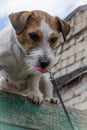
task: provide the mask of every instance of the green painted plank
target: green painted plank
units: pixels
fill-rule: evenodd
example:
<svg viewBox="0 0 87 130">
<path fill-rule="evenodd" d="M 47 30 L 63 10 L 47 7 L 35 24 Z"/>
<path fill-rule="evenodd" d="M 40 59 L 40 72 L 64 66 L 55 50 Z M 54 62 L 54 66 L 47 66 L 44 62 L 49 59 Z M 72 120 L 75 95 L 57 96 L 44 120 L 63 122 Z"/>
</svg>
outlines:
<svg viewBox="0 0 87 130">
<path fill-rule="evenodd" d="M 10 125 L 10 124 L 4 124 L 4 123 L 0 123 L 0 130 L 30 130 L 25 128 L 19 127 L 13 125 Z M 31 129 L 30 129 L 31 130 Z"/>
<path fill-rule="evenodd" d="M 21 129 L 26 130 L 32 128 L 32 130 L 34 129 L 41 130 L 71 130 L 70 126 L 65 115 L 65 114 L 60 107 L 57 106 L 59 105 L 53 105 L 49 103 L 45 103 L 41 105 L 36 105 L 32 103 L 25 97 L 14 94 L 12 94 L 0 91 L 0 128 L 1 128 L 0 130 L 19 130 Z M 69 110 L 69 113 L 72 120 L 72 122 L 74 126 L 75 130 L 87 130 L 87 114 L 83 114 L 83 113 L 77 111 L 73 111 Z"/>
</svg>

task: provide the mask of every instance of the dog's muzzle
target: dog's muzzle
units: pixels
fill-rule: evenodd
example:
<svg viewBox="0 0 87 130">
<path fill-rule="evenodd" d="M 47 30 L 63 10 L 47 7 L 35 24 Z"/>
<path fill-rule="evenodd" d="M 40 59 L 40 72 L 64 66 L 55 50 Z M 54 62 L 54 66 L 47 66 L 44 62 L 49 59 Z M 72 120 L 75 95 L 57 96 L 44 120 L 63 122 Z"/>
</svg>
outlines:
<svg viewBox="0 0 87 130">
<path fill-rule="evenodd" d="M 39 59 L 39 67 L 38 65 L 35 69 L 42 73 L 47 73 L 48 72 L 48 68 L 50 64 L 50 59 L 49 59 L 46 57 L 42 57 L 40 58 Z"/>
<path fill-rule="evenodd" d="M 44 69 L 48 67 L 50 63 L 50 59 L 44 58 L 40 58 L 39 60 L 40 66 L 43 70 Z"/>
</svg>

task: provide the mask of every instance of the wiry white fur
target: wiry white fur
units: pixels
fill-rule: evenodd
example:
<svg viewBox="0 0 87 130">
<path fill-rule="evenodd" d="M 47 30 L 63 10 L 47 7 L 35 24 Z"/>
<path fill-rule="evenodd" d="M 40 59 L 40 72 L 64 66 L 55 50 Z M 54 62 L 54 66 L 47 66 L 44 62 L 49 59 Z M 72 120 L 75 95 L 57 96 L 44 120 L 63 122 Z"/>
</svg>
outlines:
<svg viewBox="0 0 87 130">
<path fill-rule="evenodd" d="M 28 87 L 26 91 L 25 92 L 31 100 L 32 100 L 36 103 L 41 103 L 43 99 L 43 96 L 39 89 L 39 83 L 42 76 L 40 72 L 36 71 L 35 68 L 38 64 L 38 59 L 44 55 L 45 54 L 52 60 L 53 57 L 52 54 L 50 47 L 47 42 L 47 37 L 52 33 L 52 29 L 49 26 L 45 21 L 42 21 L 40 26 L 39 28 L 44 32 L 44 36 L 43 43 L 44 43 L 42 47 L 35 51 L 35 50 L 29 53 L 31 54 L 28 55 L 25 48 L 20 44 L 16 38 L 16 34 L 14 29 L 10 26 L 11 27 L 8 27 L 1 32 L 0 33 L 0 69 L 1 71 L 4 70 L 4 74 L 7 76 L 4 76 L 4 80 L 6 84 L 6 78 L 9 79 L 7 84 L 8 86 L 10 83 L 10 87 L 11 85 L 18 86 L 14 89 L 17 89 L 17 87 L 21 87 L 21 85 L 19 84 L 26 83 L 28 84 Z M 0 80 L 0 87 L 4 85 L 2 81 L 3 81 L 3 77 L 1 77 Z M 47 80 L 45 85 L 44 86 L 48 85 Z M 51 93 L 50 98 L 52 95 Z M 8 77 L 9 75 L 9 78 Z"/>
<path fill-rule="evenodd" d="M 40 26 L 40 28 L 44 34 L 44 35 L 45 41 L 53 31 L 51 27 L 50 27 L 48 23 L 46 23 L 45 19 L 42 19 Z"/>
</svg>

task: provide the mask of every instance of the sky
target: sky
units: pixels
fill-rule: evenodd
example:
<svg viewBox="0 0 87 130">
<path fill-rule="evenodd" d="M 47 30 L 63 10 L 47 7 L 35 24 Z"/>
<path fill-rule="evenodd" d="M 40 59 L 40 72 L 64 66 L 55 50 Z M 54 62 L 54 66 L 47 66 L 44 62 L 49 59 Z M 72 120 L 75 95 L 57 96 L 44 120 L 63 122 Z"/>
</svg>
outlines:
<svg viewBox="0 0 87 130">
<path fill-rule="evenodd" d="M 8 15 L 14 12 L 22 11 L 27 10 L 29 11 L 34 10 L 41 10 L 45 11 L 54 16 L 58 16 L 63 19 L 64 18 L 75 9 L 80 6 L 86 4 L 87 4 L 87 0 L 0 0 L 0 31 L 6 26 L 10 23 L 9 22 Z"/>
</svg>

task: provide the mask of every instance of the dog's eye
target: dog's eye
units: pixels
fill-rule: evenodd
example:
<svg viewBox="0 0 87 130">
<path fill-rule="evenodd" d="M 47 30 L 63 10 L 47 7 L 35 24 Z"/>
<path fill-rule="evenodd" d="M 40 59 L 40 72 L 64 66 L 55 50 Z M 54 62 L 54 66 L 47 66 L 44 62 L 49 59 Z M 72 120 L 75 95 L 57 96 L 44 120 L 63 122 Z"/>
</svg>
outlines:
<svg viewBox="0 0 87 130">
<path fill-rule="evenodd" d="M 30 38 L 34 41 L 32 42 L 36 42 L 39 41 L 39 37 L 36 33 L 32 32 L 33 33 L 29 33 Z"/>
<path fill-rule="evenodd" d="M 48 41 L 52 44 L 56 42 L 57 42 L 58 38 L 56 37 L 54 37 L 52 38 Z"/>
</svg>

